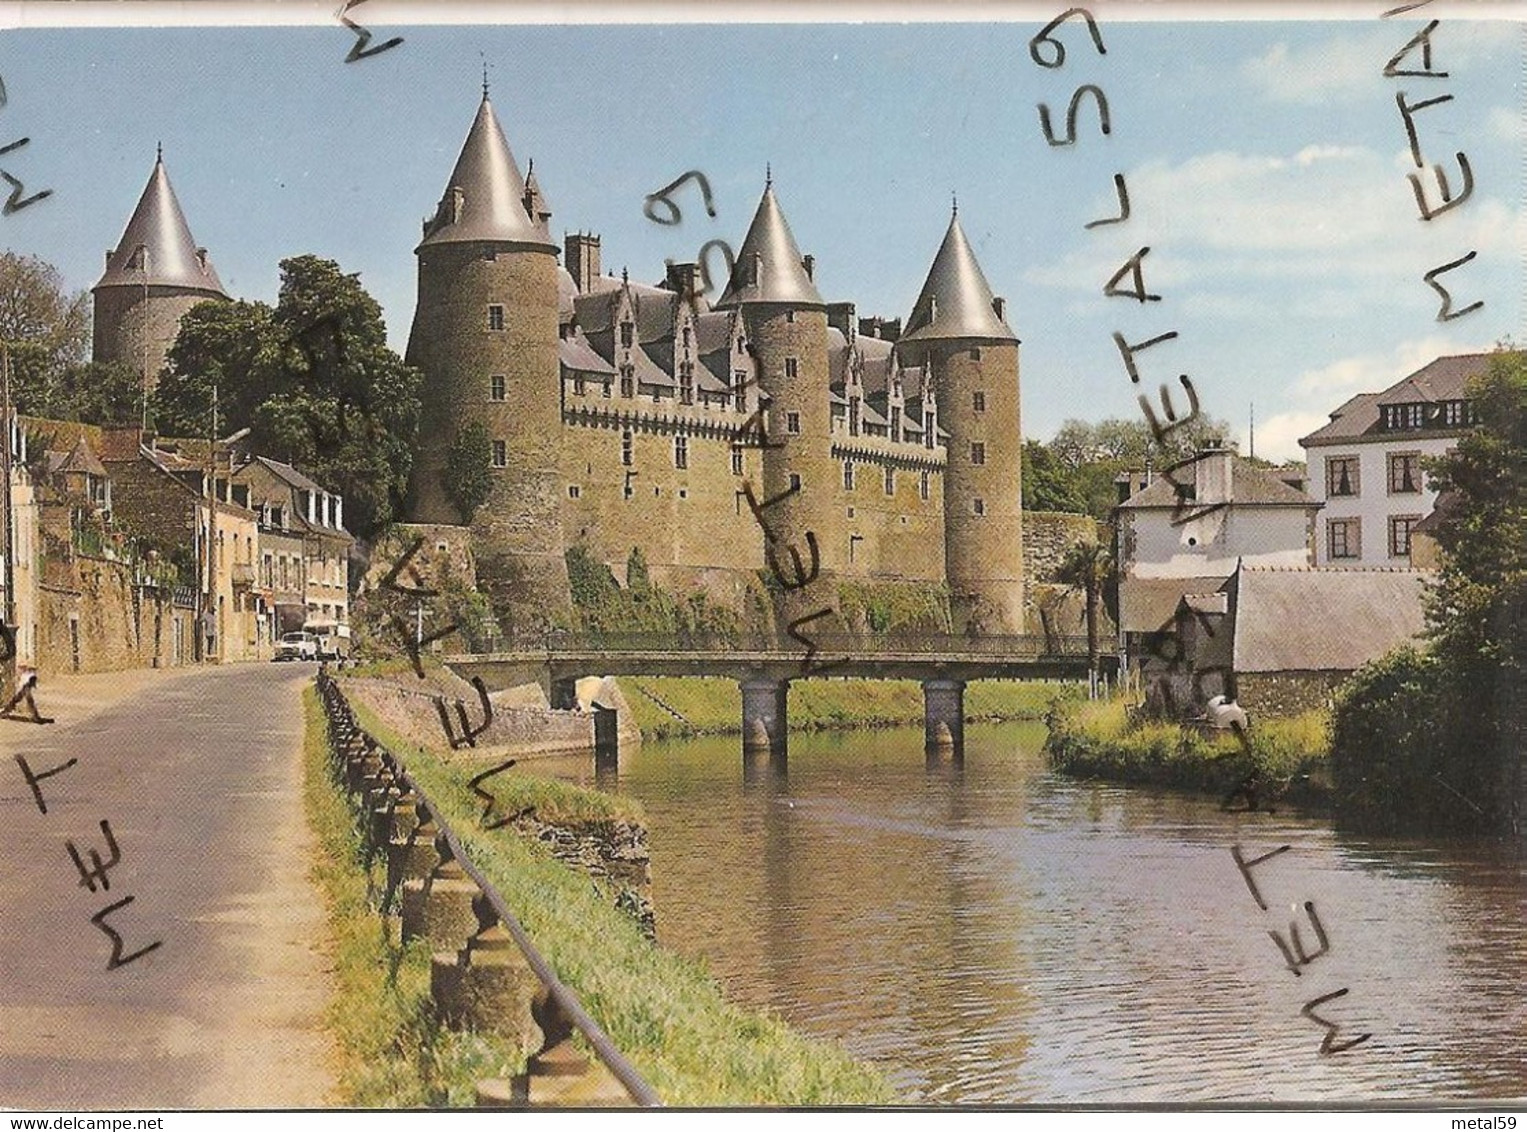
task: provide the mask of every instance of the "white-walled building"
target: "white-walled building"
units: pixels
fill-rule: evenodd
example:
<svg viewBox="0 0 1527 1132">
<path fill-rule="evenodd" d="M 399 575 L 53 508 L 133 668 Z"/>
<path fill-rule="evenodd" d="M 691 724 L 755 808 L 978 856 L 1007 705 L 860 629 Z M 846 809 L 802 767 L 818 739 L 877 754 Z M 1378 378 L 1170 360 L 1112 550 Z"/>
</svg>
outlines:
<svg viewBox="0 0 1527 1132">
<path fill-rule="evenodd" d="M 1118 506 L 1116 514 L 1121 644 L 1126 657 L 1139 658 L 1142 637 L 1169 629 L 1184 594 L 1213 592 L 1243 564 L 1271 568 L 1300 568 L 1310 566 L 1319 504 L 1278 477 L 1223 448 L 1210 448 L 1169 474 L 1160 474 Z"/>
<path fill-rule="evenodd" d="M 1357 394 L 1333 412 L 1329 423 L 1299 441 L 1307 453 L 1309 494 L 1324 505 L 1314 554 L 1318 566 L 1410 566 L 1412 529 L 1432 511 L 1438 494 L 1428 486 L 1422 460 L 1447 453 L 1473 422 L 1473 412 L 1465 391 L 1468 380 L 1486 370 L 1491 354 L 1442 356 L 1380 393 Z"/>
</svg>

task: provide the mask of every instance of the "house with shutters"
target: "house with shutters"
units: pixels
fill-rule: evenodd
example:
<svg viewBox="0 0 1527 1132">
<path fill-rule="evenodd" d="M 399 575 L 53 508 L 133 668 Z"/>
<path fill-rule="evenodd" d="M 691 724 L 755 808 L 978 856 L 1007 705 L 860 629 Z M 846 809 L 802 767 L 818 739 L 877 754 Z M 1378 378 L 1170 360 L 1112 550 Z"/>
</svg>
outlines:
<svg viewBox="0 0 1527 1132">
<path fill-rule="evenodd" d="M 1475 420 L 1467 389 L 1470 379 L 1485 372 L 1492 354 L 1474 353 L 1439 357 L 1381 392 L 1357 394 L 1332 412 L 1328 423 L 1299 441 L 1306 451 L 1310 495 L 1324 506 L 1314 555 L 1317 566 L 1407 567 L 1425 565 L 1413 556 L 1412 535 L 1437 505 L 1437 491 L 1428 484 L 1423 461 L 1450 451 Z"/>
</svg>

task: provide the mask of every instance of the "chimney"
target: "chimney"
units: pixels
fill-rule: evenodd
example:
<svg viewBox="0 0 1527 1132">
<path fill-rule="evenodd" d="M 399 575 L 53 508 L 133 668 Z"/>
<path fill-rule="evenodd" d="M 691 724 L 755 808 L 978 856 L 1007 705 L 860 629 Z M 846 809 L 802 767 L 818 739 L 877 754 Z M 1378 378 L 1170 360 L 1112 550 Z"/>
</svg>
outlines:
<svg viewBox="0 0 1527 1132">
<path fill-rule="evenodd" d="M 1233 502 L 1233 468 L 1234 454 L 1218 440 L 1212 440 L 1205 444 L 1197 456 L 1194 467 L 1195 502 L 1201 505 Z"/>
<path fill-rule="evenodd" d="M 1005 321 L 1005 299 L 1000 296 L 994 296 L 992 300 L 992 308 L 998 319 Z"/>
<path fill-rule="evenodd" d="M 592 281 L 601 274 L 600 238 L 597 234 L 579 232 L 565 236 L 565 249 L 568 269 L 580 294 L 590 294 Z"/>
<path fill-rule="evenodd" d="M 855 317 L 856 308 L 854 302 L 836 302 L 827 304 L 827 317 L 829 326 L 839 330 L 848 342 L 852 343 L 859 325 Z"/>
<path fill-rule="evenodd" d="M 885 320 L 882 324 L 880 337 L 892 342 L 898 341 L 901 335 L 902 321 L 899 317 L 892 320 Z"/>
<path fill-rule="evenodd" d="M 698 264 L 692 262 L 684 263 L 668 262 L 664 285 L 666 289 L 676 292 L 680 297 L 692 301 L 699 297 L 698 274 Z"/>
<path fill-rule="evenodd" d="M 808 254 L 802 256 L 802 266 L 808 278 L 814 281 L 814 256 Z"/>
<path fill-rule="evenodd" d="M 859 334 L 878 339 L 882 337 L 883 318 L 876 316 L 870 316 L 859 319 L 858 324 Z"/>
</svg>

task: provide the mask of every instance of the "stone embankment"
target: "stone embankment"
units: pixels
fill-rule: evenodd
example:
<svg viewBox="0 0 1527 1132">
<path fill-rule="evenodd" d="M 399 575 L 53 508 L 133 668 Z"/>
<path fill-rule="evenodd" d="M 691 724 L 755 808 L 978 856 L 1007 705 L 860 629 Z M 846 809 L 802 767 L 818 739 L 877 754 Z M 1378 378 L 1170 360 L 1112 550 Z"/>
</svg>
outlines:
<svg viewBox="0 0 1527 1132">
<path fill-rule="evenodd" d="M 500 894 L 476 872 L 453 831 L 395 756 L 361 728 L 336 681 L 322 674 L 318 685 L 327 721 L 332 769 L 359 809 L 371 852 L 385 854 L 387 869 L 383 908 L 400 907 L 402 940 L 425 939 L 432 948 L 430 993 L 438 1019 L 447 1027 L 493 1035 L 528 1053 L 525 1072 L 510 1078 L 478 1081 L 477 1104 L 488 1107 L 594 1106 L 659 1103 L 653 1093 L 537 953 Z M 547 825 L 551 840 L 609 873 L 618 859 L 613 836 L 609 857 Z M 617 871 L 645 879 L 645 839 L 628 832 Z M 573 1044 L 575 1031 L 599 1056 L 592 1060 Z"/>
</svg>

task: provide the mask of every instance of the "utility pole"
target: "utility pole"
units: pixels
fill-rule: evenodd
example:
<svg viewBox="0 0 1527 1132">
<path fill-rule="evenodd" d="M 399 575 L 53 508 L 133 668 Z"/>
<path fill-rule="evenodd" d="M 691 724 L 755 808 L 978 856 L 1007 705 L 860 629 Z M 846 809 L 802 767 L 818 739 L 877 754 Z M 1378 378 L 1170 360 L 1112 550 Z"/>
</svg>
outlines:
<svg viewBox="0 0 1527 1132">
<path fill-rule="evenodd" d="M 141 340 L 142 344 L 141 417 L 141 427 L 146 433 L 148 426 L 148 402 L 150 379 L 149 367 L 150 345 L 150 295 L 149 250 L 146 244 L 139 245 L 143 274 L 143 307 Z"/>
<path fill-rule="evenodd" d="M 218 411 L 218 388 L 214 383 L 207 464 L 208 497 L 209 501 L 207 553 L 207 599 L 204 616 L 217 631 L 214 635 L 214 646 L 207 659 L 216 659 L 222 652 L 220 613 L 217 585 L 217 496 L 215 451 Z"/>
</svg>

